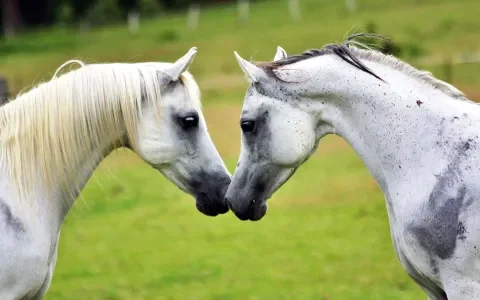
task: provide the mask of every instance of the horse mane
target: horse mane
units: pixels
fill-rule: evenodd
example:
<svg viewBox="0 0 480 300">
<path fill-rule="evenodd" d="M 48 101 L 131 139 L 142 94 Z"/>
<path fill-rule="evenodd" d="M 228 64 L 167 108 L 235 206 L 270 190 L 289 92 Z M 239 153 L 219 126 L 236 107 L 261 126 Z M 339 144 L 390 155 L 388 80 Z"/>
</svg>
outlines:
<svg viewBox="0 0 480 300">
<path fill-rule="evenodd" d="M 257 65 L 262 68 L 271 76 L 281 80 L 275 74 L 273 70 L 302 61 L 312 58 L 327 55 L 335 55 L 356 68 L 373 76 L 378 79 L 384 81 L 377 74 L 361 62 L 362 59 L 388 66 L 422 82 L 433 88 L 438 90 L 455 99 L 469 101 L 462 92 L 451 85 L 434 77 L 430 72 L 419 70 L 405 62 L 391 55 L 386 55 L 379 51 L 374 50 L 355 39 L 366 37 L 388 40 L 380 35 L 372 34 L 367 34 L 361 33 L 352 35 L 339 44 L 328 44 L 319 49 L 310 50 L 298 55 L 288 57 L 284 59 L 273 62 L 263 63 Z"/>
<path fill-rule="evenodd" d="M 61 183 L 64 191 L 71 195 L 80 190 L 76 183 L 79 169 L 94 149 L 104 146 L 106 140 L 117 137 L 120 141 L 125 133 L 130 146 L 135 149 L 136 145 L 137 127 L 142 116 L 142 103 L 158 112 L 161 98 L 161 89 L 157 74 L 160 70 L 160 63 L 119 64 L 94 64 L 86 65 L 82 62 L 70 61 L 60 67 L 51 81 L 40 84 L 0 108 L 0 158 L 5 174 L 10 180 L 13 190 L 19 199 L 32 203 L 38 195 L 34 194 L 40 178 L 48 193 L 55 184 Z M 190 99 L 200 105 L 200 93 L 197 85 L 190 73 L 184 72 L 180 79 Z M 57 73 L 69 63 L 78 63 L 80 68 L 57 77 Z"/>
</svg>

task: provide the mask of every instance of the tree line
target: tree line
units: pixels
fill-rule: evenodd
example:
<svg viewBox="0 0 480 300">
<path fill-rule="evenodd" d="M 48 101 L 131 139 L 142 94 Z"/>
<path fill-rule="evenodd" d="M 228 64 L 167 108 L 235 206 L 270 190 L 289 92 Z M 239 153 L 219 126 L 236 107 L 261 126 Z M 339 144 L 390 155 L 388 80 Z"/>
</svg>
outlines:
<svg viewBox="0 0 480 300">
<path fill-rule="evenodd" d="M 227 3 L 237 1 L 235 0 L 0 0 L 2 4 L 0 10 L 2 19 L 1 28 L 5 36 L 11 36 L 24 29 L 51 26 L 57 23 L 72 25 L 82 23 L 86 23 L 94 26 L 112 23 L 125 19 L 128 12 L 134 10 L 138 12 L 142 15 L 151 15 L 159 12 L 184 9 L 191 4 L 199 4 L 203 5 Z"/>
</svg>

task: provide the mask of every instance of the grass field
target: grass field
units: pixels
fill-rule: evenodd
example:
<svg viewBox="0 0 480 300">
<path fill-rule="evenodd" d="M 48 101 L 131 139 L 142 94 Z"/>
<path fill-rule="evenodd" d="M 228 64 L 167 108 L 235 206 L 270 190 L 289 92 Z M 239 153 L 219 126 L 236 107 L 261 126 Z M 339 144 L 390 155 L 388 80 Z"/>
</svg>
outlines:
<svg viewBox="0 0 480 300">
<path fill-rule="evenodd" d="M 337 137 L 327 137 L 320 145 L 320 149 L 270 201 L 267 217 L 256 223 L 241 223 L 231 214 L 215 218 L 205 217 L 196 211 L 194 201 L 131 153 L 123 152 L 112 154 L 96 173 L 67 219 L 61 237 L 57 266 L 52 285 L 46 299 L 394 299 L 426 299 L 423 294 L 404 272 L 396 258 L 392 246 L 383 195 L 359 159 L 348 145 Z M 67 59 L 80 58 L 88 61 L 128 61 L 175 60 L 192 46 L 199 46 L 199 53 L 191 70 L 199 82 L 204 94 L 204 110 L 213 140 L 233 173 L 238 154 L 240 134 L 238 120 L 246 85 L 233 57 L 233 49 L 256 60 L 271 60 L 278 44 L 293 53 L 342 39 L 347 32 L 374 21 L 380 33 L 389 35 L 402 44 L 419 45 L 425 52 L 424 57 L 443 57 L 456 53 L 480 51 L 480 22 L 478 16 L 480 1 L 421 0 L 414 6 L 410 1 L 360 0 L 359 13 L 350 16 L 343 6 L 344 1 L 328 0 L 302 0 L 304 20 L 296 23 L 288 21 L 286 1 L 269 1 L 253 5 L 250 24 L 241 26 L 235 21 L 235 8 L 226 6 L 202 12 L 200 27 L 195 33 L 184 30 L 185 18 L 181 14 L 143 22 L 140 34 L 132 37 L 122 26 L 80 34 L 62 28 L 20 36 L 0 45 L 0 73 L 8 77 L 15 91 L 50 77 L 58 66 Z M 480 68 L 479 64 L 458 66 L 454 71 L 454 83 L 479 100 Z M 431 68 L 439 77 L 443 76 L 441 66 Z M 418 66 L 421 61 L 406 56 L 407 60 Z"/>
</svg>

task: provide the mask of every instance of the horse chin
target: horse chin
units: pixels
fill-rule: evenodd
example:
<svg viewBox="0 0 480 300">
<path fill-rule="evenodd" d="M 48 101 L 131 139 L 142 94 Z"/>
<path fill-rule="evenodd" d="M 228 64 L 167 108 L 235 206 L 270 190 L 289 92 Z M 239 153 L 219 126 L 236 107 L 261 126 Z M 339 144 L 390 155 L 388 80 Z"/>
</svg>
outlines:
<svg viewBox="0 0 480 300">
<path fill-rule="evenodd" d="M 252 206 L 252 209 L 249 218 L 250 221 L 258 221 L 262 219 L 265 216 L 268 209 L 268 207 L 266 201 L 262 201 L 260 205 L 257 206 L 257 205 Z"/>
<path fill-rule="evenodd" d="M 258 201 L 251 205 L 245 213 L 238 213 L 232 210 L 234 212 L 238 219 L 242 221 L 258 221 L 262 219 L 266 214 L 268 206 L 267 205 L 266 201 Z"/>
<path fill-rule="evenodd" d="M 223 205 L 217 204 L 210 200 L 210 198 L 205 193 L 201 193 L 195 197 L 196 199 L 196 204 L 197 210 L 204 214 L 205 215 L 213 217 L 217 216 L 217 215 L 226 213 L 229 209 L 227 205 Z"/>
</svg>

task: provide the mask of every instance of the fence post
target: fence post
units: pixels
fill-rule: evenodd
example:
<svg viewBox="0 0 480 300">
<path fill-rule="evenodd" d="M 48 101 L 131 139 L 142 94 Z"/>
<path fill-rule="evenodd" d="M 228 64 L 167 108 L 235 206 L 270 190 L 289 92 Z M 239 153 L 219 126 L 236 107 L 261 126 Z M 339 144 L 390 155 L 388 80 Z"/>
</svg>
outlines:
<svg viewBox="0 0 480 300">
<path fill-rule="evenodd" d="M 130 11 L 128 14 L 127 19 L 127 23 L 129 32 L 133 34 L 134 34 L 138 33 L 139 29 L 140 16 L 138 12 L 136 11 Z"/>
<path fill-rule="evenodd" d="M 189 7 L 187 18 L 187 28 L 191 30 L 196 30 L 198 26 L 199 22 L 200 14 L 200 6 L 197 4 L 191 4 Z"/>
<path fill-rule="evenodd" d="M 352 14 L 356 12 L 357 8 L 357 1 L 355 0 L 346 0 L 345 2 L 347 10 L 351 13 L 352 13 Z"/>
<path fill-rule="evenodd" d="M 244 23 L 248 23 L 249 15 L 249 0 L 238 0 L 238 15 L 240 22 Z"/>
<path fill-rule="evenodd" d="M 289 10 L 291 18 L 296 21 L 299 20 L 301 20 L 302 16 L 301 17 L 300 1 L 298 0 L 289 0 Z"/>
</svg>

